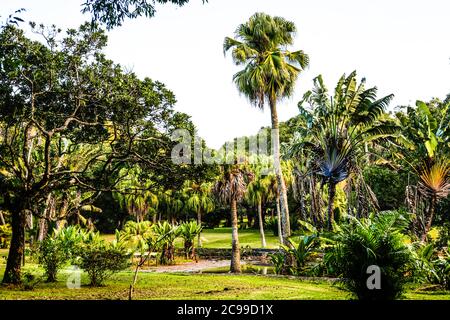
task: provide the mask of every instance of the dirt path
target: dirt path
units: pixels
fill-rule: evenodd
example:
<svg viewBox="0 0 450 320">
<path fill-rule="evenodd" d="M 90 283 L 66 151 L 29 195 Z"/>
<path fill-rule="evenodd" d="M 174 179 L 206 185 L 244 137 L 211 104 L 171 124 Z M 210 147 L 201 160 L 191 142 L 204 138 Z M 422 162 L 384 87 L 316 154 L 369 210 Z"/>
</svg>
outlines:
<svg viewBox="0 0 450 320">
<path fill-rule="evenodd" d="M 162 273 L 183 272 L 189 272 L 194 273 L 201 272 L 202 270 L 214 268 L 225 267 L 230 265 L 230 260 L 200 260 L 197 262 L 190 262 L 182 264 L 177 265 L 167 266 L 149 267 L 141 270 L 141 272 L 151 272 Z"/>
</svg>

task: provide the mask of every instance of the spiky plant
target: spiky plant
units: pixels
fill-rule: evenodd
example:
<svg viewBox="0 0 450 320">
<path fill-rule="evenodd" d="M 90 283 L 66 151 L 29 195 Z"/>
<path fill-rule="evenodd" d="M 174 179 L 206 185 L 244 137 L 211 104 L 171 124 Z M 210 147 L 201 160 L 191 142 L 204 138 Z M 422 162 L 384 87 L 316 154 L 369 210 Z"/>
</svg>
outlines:
<svg viewBox="0 0 450 320">
<path fill-rule="evenodd" d="M 186 258 L 195 259 L 195 247 L 194 240 L 200 233 L 202 229 L 202 226 L 200 225 L 195 221 L 189 221 L 191 222 L 186 222 L 180 225 L 180 236 L 184 241 L 184 248 L 185 256 Z"/>
</svg>

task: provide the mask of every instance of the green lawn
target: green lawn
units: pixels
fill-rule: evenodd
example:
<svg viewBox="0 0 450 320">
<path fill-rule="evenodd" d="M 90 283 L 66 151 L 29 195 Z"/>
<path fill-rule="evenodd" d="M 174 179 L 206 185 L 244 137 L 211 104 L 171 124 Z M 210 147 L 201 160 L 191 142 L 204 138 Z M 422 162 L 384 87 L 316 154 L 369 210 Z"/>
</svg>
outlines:
<svg viewBox="0 0 450 320">
<path fill-rule="evenodd" d="M 140 273 L 135 293 L 135 299 L 162 299 L 166 300 L 177 299 L 195 300 L 200 299 L 210 299 L 214 300 L 229 299 L 241 300 L 248 299 L 274 300 L 279 299 L 308 300 L 337 300 L 348 299 L 349 295 L 337 286 L 324 280 L 319 281 L 301 280 L 294 278 L 272 276 L 252 275 L 206 274 L 182 274 Z M 94 288 L 87 286 L 88 281 L 87 277 L 83 272 L 82 279 L 82 287 L 78 289 L 69 289 L 65 286 L 67 275 L 66 271 L 62 271 L 59 275 L 57 284 L 40 283 L 32 290 L 27 291 L 16 289 L 9 289 L 0 286 L 0 299 L 78 299 L 82 300 L 91 299 L 127 299 L 127 291 L 133 275 L 131 271 L 121 272 L 112 277 L 104 287 Z M 405 297 L 407 299 L 450 299 L 450 294 L 446 292 L 424 292 L 409 290 Z M 29 263 L 24 270 L 39 276 L 43 274 L 43 270 Z M 4 270 L 4 263 L 0 267 L 0 276 Z"/>
<path fill-rule="evenodd" d="M 204 248 L 231 248 L 231 228 L 216 228 L 214 229 L 205 229 L 202 233 L 202 240 Z M 259 231 L 252 229 L 246 230 L 239 230 L 239 238 L 241 247 L 261 248 L 261 241 Z M 265 235 L 266 239 L 267 247 L 273 249 L 279 247 L 278 237 L 274 236 L 269 230 Z M 114 235 L 103 235 L 104 238 L 111 241 L 114 239 Z M 176 242 L 176 246 L 182 248 L 182 240 L 177 238 Z"/>
</svg>

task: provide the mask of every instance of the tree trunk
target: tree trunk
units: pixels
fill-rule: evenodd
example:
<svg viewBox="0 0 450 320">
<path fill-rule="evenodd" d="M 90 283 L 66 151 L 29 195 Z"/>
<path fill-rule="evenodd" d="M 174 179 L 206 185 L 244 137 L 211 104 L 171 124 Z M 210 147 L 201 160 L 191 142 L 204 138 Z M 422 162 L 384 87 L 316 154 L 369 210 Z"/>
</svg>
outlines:
<svg viewBox="0 0 450 320">
<path fill-rule="evenodd" d="M 430 204 L 427 217 L 426 218 L 425 228 L 423 231 L 423 233 L 421 239 L 422 242 L 426 242 L 427 238 L 427 235 L 431 228 L 435 210 L 436 204 L 437 201 L 436 196 L 433 195 L 430 200 Z"/>
<path fill-rule="evenodd" d="M 232 234 L 232 253 L 230 271 L 233 273 L 241 273 L 240 258 L 240 250 L 238 230 L 237 202 L 236 199 L 232 199 L 231 204 L 231 212 Z"/>
<path fill-rule="evenodd" d="M 331 231 L 332 229 L 332 222 L 334 218 L 334 201 L 336 190 L 336 184 L 332 182 L 329 182 L 328 199 L 328 220 L 327 225 L 328 231 Z"/>
<path fill-rule="evenodd" d="M 262 205 L 260 200 L 258 203 L 258 213 L 259 225 L 261 240 L 262 248 L 266 248 L 266 242 L 264 230 L 264 223 L 262 213 Z"/>
<path fill-rule="evenodd" d="M 201 210 L 198 210 L 197 215 L 197 222 L 200 227 L 202 224 L 202 214 Z M 198 235 L 198 248 L 201 248 L 202 247 L 201 232 Z"/>
<path fill-rule="evenodd" d="M 276 198 L 276 202 L 277 218 L 278 229 L 278 233 L 280 244 L 283 244 L 282 230 L 281 221 L 280 203 L 280 201 L 278 195 Z"/>
<path fill-rule="evenodd" d="M 2 283 L 5 284 L 12 284 L 16 285 L 21 283 L 21 269 L 25 247 L 25 234 L 26 214 L 26 210 L 20 210 L 12 213 L 11 217 L 12 219 L 12 235 L 10 247 L 5 271 L 4 276 Z"/>
<path fill-rule="evenodd" d="M 271 97 L 270 103 L 272 126 L 272 144 L 274 156 L 274 164 L 278 190 L 280 201 L 280 206 L 282 225 L 282 234 L 283 244 L 289 245 L 288 237 L 290 236 L 289 209 L 288 205 L 286 188 L 285 183 L 283 176 L 281 167 L 280 154 L 280 147 L 279 128 L 277 112 L 276 107 L 276 99 Z"/>
</svg>

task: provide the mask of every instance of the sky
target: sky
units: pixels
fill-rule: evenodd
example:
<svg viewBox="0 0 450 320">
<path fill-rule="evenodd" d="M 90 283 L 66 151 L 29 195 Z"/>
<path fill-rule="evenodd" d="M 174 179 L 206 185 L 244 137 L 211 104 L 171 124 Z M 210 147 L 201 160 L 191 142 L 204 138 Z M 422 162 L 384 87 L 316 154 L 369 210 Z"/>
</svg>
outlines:
<svg viewBox="0 0 450 320">
<path fill-rule="evenodd" d="M 390 108 L 400 105 L 414 104 L 416 100 L 428 100 L 434 97 L 444 98 L 450 91 L 450 24 L 448 20 L 450 1 L 446 0 L 376 0 L 210 0 L 204 6 L 201 0 L 191 0 L 189 4 L 181 8 L 171 5 L 158 6 L 156 16 L 150 19 L 142 18 L 127 21 L 120 27 L 108 32 L 109 42 L 106 52 L 108 58 L 135 72 L 141 78 L 148 77 L 162 82 L 175 93 L 178 101 L 174 109 L 191 115 L 200 136 L 204 138 L 210 147 L 219 148 L 224 142 L 240 136 L 256 134 L 261 127 L 270 125 L 269 110 L 262 111 L 251 106 L 244 96 L 240 95 L 232 81 L 233 74 L 239 70 L 233 63 L 230 56 L 224 56 L 222 48 L 224 37 L 232 36 L 236 27 L 256 12 L 262 12 L 283 17 L 295 23 L 298 30 L 292 49 L 303 49 L 310 57 L 310 66 L 299 77 L 294 96 L 279 103 L 279 120 L 284 121 L 297 114 L 297 103 L 306 91 L 312 88 L 312 79 L 321 73 L 328 88 L 332 89 L 341 75 L 356 70 L 358 76 L 367 78 L 367 86 L 378 86 L 380 97 L 392 93 L 396 95 Z M 0 17 L 2 21 L 16 9 L 24 7 L 27 11 L 20 16 L 27 21 L 56 25 L 64 30 L 76 27 L 91 17 L 80 13 L 82 0 L 0 0 Z"/>
</svg>

